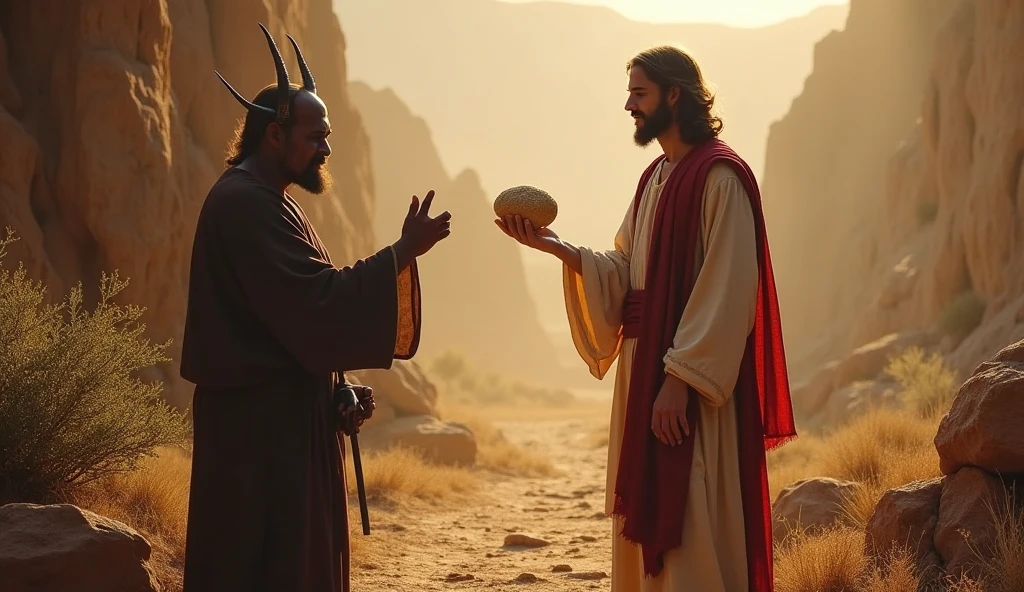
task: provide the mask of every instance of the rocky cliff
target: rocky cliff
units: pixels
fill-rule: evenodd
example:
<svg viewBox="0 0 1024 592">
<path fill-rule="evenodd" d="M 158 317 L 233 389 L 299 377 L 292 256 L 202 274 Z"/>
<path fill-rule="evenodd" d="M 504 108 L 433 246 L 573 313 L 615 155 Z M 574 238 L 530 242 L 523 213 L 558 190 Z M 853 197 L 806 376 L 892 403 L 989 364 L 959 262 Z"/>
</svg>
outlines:
<svg viewBox="0 0 1024 592">
<path fill-rule="evenodd" d="M 1024 6 L 1011 0 L 906 1 L 852 0 L 847 27 L 823 40 L 816 48 L 814 71 L 788 115 L 771 129 L 764 186 L 766 211 L 779 278 L 784 321 L 797 375 L 811 375 L 821 363 L 848 356 L 857 347 L 902 335 L 897 341 L 935 346 L 964 378 L 980 362 L 1024 335 L 1024 256 L 1021 245 L 1024 198 L 1024 69 Z M 853 378 L 872 377 L 876 366 Z"/>
<path fill-rule="evenodd" d="M 426 122 L 418 116 L 390 89 L 376 90 L 361 82 L 349 85 L 352 101 L 363 117 L 369 134 L 377 196 L 376 235 L 382 243 L 398 236 L 412 194 L 423 196 L 429 188 L 436 190 L 435 208 L 438 213 L 446 209 L 453 213 L 453 234 L 421 262 L 421 276 L 424 284 L 423 305 L 426 312 L 420 351 L 428 358 L 451 348 L 502 373 L 522 379 L 566 382 L 569 372 L 558 363 L 554 345 L 539 323 L 536 306 L 528 290 L 521 254 L 524 249 L 503 235 L 493 223 L 494 211 L 475 171 L 468 169 L 451 179 L 445 171 Z"/>
<path fill-rule="evenodd" d="M 43 2 L 0 0 L 0 224 L 13 227 L 22 239 L 13 245 L 9 262 L 20 260 L 59 297 L 78 281 L 93 299 L 100 272 L 116 270 L 131 281 L 123 299 L 147 307 L 146 321 L 154 340 L 174 339 L 173 361 L 150 378 L 164 379 L 169 400 L 180 406 L 188 403 L 191 388 L 177 377 L 177 356 L 183 322 L 191 241 L 199 206 L 220 171 L 235 124 L 245 113 L 214 75 L 215 67 L 246 97 L 274 79 L 273 63 L 257 23 L 263 22 L 277 39 L 292 72 L 298 67 L 284 36 L 288 31 L 300 44 L 330 111 L 333 127 L 330 169 L 336 181 L 333 193 L 314 197 L 298 194 L 338 264 L 347 264 L 373 251 L 373 186 L 367 138 L 359 116 L 348 100 L 344 37 L 329 0 L 260 1 L 256 0 L 131 0 Z"/>
</svg>

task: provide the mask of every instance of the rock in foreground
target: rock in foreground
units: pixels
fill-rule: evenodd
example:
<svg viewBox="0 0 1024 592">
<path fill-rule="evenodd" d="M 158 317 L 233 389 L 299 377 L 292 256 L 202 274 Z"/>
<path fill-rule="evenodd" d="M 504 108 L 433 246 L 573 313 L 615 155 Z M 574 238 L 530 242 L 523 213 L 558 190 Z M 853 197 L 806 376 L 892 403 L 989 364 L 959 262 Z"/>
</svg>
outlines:
<svg viewBox="0 0 1024 592">
<path fill-rule="evenodd" d="M 71 505 L 42 505 L 15 503 L 0 507 L 0 590 L 11 592 L 154 592 L 161 590 L 148 566 L 151 547 L 141 535 L 126 525 Z"/>
</svg>

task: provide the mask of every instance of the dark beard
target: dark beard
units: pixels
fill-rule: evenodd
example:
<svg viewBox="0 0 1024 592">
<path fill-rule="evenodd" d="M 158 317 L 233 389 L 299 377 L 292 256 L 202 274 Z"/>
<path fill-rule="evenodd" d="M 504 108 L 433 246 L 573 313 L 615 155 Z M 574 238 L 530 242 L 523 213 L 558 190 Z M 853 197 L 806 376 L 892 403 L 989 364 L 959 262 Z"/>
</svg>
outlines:
<svg viewBox="0 0 1024 592">
<path fill-rule="evenodd" d="M 639 115 L 642 121 L 633 134 L 635 144 L 640 147 L 645 147 L 660 135 L 667 130 L 674 120 L 673 113 L 664 101 L 661 101 L 654 113 L 649 116 L 638 112 L 633 113 L 634 116 Z"/>
<path fill-rule="evenodd" d="M 332 178 L 325 164 L 317 159 L 313 159 L 301 173 L 294 175 L 291 181 L 295 184 L 312 194 L 319 194 L 331 188 L 332 183 Z M 323 164 L 323 166 L 318 167 L 318 164 Z"/>
</svg>

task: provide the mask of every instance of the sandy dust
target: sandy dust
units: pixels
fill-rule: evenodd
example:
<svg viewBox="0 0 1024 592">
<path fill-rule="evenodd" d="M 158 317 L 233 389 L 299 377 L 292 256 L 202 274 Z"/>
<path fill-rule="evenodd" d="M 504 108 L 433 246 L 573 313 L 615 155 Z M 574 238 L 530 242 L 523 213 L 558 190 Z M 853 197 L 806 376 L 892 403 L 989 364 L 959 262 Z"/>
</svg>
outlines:
<svg viewBox="0 0 1024 592">
<path fill-rule="evenodd" d="M 545 454 L 561 472 L 558 476 L 533 478 L 486 475 L 487 489 L 481 500 L 456 510 L 371 512 L 372 536 L 386 537 L 388 553 L 377 561 L 353 565 L 352 590 L 518 590 L 531 589 L 560 591 L 609 590 L 611 521 L 603 513 L 606 446 L 594 446 L 593 433 L 602 423 L 597 417 L 564 419 L 494 422 L 517 445 Z M 506 545 L 506 536 L 522 535 L 546 542 L 543 546 Z M 362 537 L 356 513 L 352 536 Z"/>
</svg>

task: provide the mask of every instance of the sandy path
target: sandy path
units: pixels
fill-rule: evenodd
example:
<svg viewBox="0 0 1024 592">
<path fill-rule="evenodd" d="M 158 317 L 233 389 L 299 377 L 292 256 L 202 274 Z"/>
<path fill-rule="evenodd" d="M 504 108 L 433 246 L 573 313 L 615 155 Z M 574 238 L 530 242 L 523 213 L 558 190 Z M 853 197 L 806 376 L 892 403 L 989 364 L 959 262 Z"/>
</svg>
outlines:
<svg viewBox="0 0 1024 592">
<path fill-rule="evenodd" d="M 598 423 L 590 419 L 561 419 L 557 420 L 500 422 L 495 423 L 514 443 L 546 455 L 563 474 L 539 479 L 487 475 L 488 486 L 483 501 L 458 509 L 415 514 L 407 511 L 390 514 L 377 513 L 375 528 L 395 556 L 373 564 L 354 565 L 352 582 L 354 591 L 399 590 L 518 590 L 531 589 L 560 591 L 609 590 L 611 520 L 603 516 L 606 447 L 595 447 L 588 437 Z M 505 537 L 511 534 L 526 535 L 548 542 L 543 547 L 505 546 Z M 355 536 L 360 536 L 357 521 L 353 526 Z"/>
</svg>

